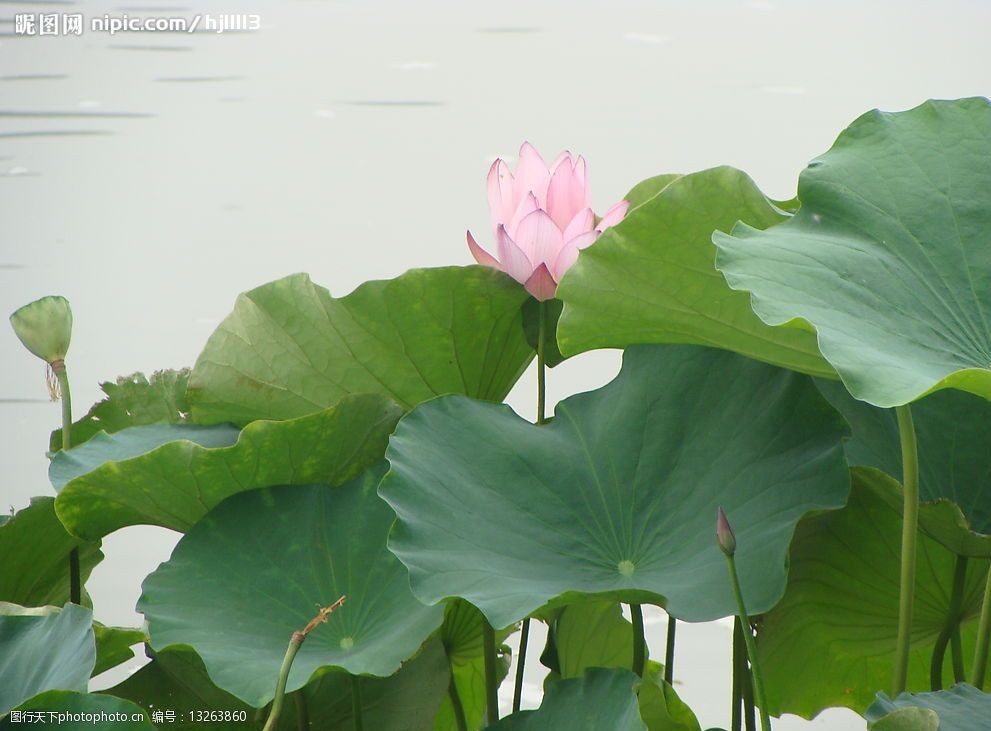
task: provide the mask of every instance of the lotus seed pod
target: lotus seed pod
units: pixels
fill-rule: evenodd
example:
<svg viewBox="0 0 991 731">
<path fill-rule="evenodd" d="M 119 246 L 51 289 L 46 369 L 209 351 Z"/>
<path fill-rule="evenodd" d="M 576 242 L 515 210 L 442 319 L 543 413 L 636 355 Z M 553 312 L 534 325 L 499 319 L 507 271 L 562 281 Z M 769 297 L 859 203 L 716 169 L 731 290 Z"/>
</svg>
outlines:
<svg viewBox="0 0 991 731">
<path fill-rule="evenodd" d="M 721 506 L 717 513 L 717 520 L 716 533 L 717 541 L 721 550 L 728 556 L 734 555 L 736 547 L 736 539 L 728 520 Z"/>
<path fill-rule="evenodd" d="M 65 358 L 71 339 L 72 315 L 69 303 L 63 296 L 47 296 L 23 306 L 10 316 L 10 321 L 17 336 L 29 351 L 49 364 L 61 361 Z"/>
</svg>

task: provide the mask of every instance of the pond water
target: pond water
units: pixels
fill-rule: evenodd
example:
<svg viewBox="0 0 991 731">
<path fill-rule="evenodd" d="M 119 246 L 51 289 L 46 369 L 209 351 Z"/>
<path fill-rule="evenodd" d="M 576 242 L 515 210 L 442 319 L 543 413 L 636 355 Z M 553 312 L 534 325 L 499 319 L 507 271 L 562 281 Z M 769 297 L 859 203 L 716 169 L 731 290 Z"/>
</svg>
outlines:
<svg viewBox="0 0 991 731">
<path fill-rule="evenodd" d="M 989 91 L 991 5 L 980 1 L 826 3 L 726 0 L 701 3 L 644 1 L 365 2 L 324 0 L 147 2 L 0 1 L 0 313 L 37 297 L 60 292 L 72 301 L 76 322 L 69 362 L 78 414 L 99 397 L 97 382 L 135 371 L 189 365 L 240 291 L 292 272 L 305 271 L 339 295 L 367 279 L 392 277 L 411 267 L 469 263 L 463 231 L 487 229 L 484 175 L 493 156 L 511 156 L 524 138 L 551 156 L 565 146 L 589 158 L 595 204 L 601 211 L 644 176 L 729 164 L 745 169 L 772 197 L 791 197 L 799 171 L 855 117 L 870 108 L 904 109 L 927 98 L 985 94 Z M 42 366 L 23 352 L 8 328 L 0 326 L 0 456 L 5 472 L 0 503 L 20 509 L 34 494 L 49 494 L 44 450 L 59 409 L 46 401 Z M 133 610 L 142 577 L 168 557 L 177 535 L 142 526 L 118 532 L 104 542 L 107 558 L 88 583 L 101 622 L 126 625 L 141 621 Z M 680 627 L 678 689 L 706 725 L 725 725 L 730 685 L 728 623 Z M 190 18 L 199 13 L 258 14 L 258 31 L 93 33 L 90 19 L 123 15 Z M 617 353 L 585 355 L 550 372 L 549 402 L 608 381 L 618 369 Z M 26 37 L 15 35 L 15 13 L 83 13 L 85 32 L 79 37 Z M 847 711 L 830 711 L 811 723 L 789 717 L 774 726 L 781 731 L 860 729 L 863 722 Z M 522 414 L 533 414 L 533 372 L 519 383 L 509 400 Z M 663 655 L 664 621 L 660 611 L 647 617 L 653 656 Z M 527 705 L 539 702 L 539 664 L 532 652 Z M 115 683 L 127 667 L 97 681 L 97 688 Z"/>
</svg>

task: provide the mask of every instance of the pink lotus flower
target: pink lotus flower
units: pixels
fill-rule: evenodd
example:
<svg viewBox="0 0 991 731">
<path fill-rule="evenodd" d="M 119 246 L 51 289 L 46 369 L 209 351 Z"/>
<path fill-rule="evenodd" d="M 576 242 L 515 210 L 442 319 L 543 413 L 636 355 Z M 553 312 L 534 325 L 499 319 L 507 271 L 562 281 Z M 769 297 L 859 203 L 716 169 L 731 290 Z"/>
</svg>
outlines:
<svg viewBox="0 0 991 731">
<path fill-rule="evenodd" d="M 504 271 L 520 283 L 539 301 L 554 298 L 558 282 L 577 259 L 579 251 L 591 245 L 605 229 L 621 221 L 630 205 L 624 199 L 612 207 L 599 220 L 589 205 L 585 160 L 580 156 L 575 160 L 569 152 L 562 153 L 550 167 L 528 142 L 521 145 L 515 178 L 505 161 L 497 158 L 488 174 L 488 196 L 493 229 L 497 245 L 498 259 L 482 248 L 469 231 L 467 237 L 469 248 L 477 263 Z"/>
</svg>

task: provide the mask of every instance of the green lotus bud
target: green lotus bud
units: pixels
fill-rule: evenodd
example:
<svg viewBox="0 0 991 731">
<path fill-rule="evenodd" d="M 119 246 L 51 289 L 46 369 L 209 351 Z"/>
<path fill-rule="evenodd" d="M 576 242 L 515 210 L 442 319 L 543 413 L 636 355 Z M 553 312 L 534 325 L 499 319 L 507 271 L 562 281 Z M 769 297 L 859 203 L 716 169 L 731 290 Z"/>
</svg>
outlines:
<svg viewBox="0 0 991 731">
<path fill-rule="evenodd" d="M 22 307 L 10 315 L 10 321 L 18 338 L 29 351 L 50 365 L 64 360 L 71 340 L 72 315 L 69 303 L 63 296 L 47 296 Z"/>
<path fill-rule="evenodd" d="M 717 513 L 716 537 L 720 548 L 726 556 L 733 556 L 736 548 L 736 539 L 728 520 L 721 506 Z"/>
</svg>

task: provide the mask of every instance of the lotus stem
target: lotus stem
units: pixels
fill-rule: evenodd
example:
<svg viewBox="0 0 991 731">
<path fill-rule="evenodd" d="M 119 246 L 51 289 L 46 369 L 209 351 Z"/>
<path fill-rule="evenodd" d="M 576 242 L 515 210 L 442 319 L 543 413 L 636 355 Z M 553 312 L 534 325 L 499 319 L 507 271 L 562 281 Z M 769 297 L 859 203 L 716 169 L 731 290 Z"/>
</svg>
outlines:
<svg viewBox="0 0 991 731">
<path fill-rule="evenodd" d="M 756 712 L 753 696 L 752 681 L 747 656 L 747 649 L 743 634 L 743 629 L 738 617 L 734 617 L 733 646 L 733 687 L 734 703 L 731 728 L 735 731 L 740 731 L 741 727 L 745 722 L 746 731 L 756 731 Z"/>
<path fill-rule="evenodd" d="M 326 622 L 329 615 L 345 603 L 345 596 L 341 596 L 333 604 L 320 609 L 318 613 L 303 629 L 293 632 L 278 676 L 275 694 L 273 698 L 271 709 L 263 731 L 274 731 L 277 727 L 284 703 L 286 686 L 294 658 L 308 635 L 321 623 Z"/>
<path fill-rule="evenodd" d="M 642 678 L 645 670 L 646 654 L 646 647 L 643 616 L 641 604 L 629 604 L 632 619 L 633 635 L 634 644 L 633 649 L 632 670 L 637 676 Z"/>
<path fill-rule="evenodd" d="M 991 639 L 991 569 L 989 569 L 978 627 L 976 645 L 971 684 L 982 691 L 984 685 L 988 661 L 989 643 Z"/>
<path fill-rule="evenodd" d="M 448 689 L 448 693 L 450 700 L 457 731 L 468 731 L 467 722 L 464 709 L 457 686 L 455 677 L 452 670 Z"/>
<path fill-rule="evenodd" d="M 71 435 L 72 417 L 71 394 L 70 385 L 64 360 L 57 360 L 49 366 L 57 381 L 61 399 L 62 431 L 62 450 L 69 450 L 72 445 Z M 81 605 L 81 580 L 80 557 L 79 548 L 75 547 L 69 552 L 70 602 Z"/>
<path fill-rule="evenodd" d="M 674 662 L 677 620 L 672 616 L 668 614 L 668 620 L 666 641 L 665 654 L 665 662 L 664 679 L 669 685 L 673 685 L 674 681 Z"/>
<path fill-rule="evenodd" d="M 546 397 L 545 378 L 546 367 L 545 363 L 547 306 L 545 301 L 539 301 L 537 352 L 537 384 L 538 388 L 537 403 L 537 424 L 542 425 L 546 422 L 545 413 L 545 401 Z"/>
<path fill-rule="evenodd" d="M 545 362 L 547 306 L 545 301 L 541 300 L 538 304 L 537 368 L 537 392 L 536 425 L 542 425 L 546 423 L 546 370 Z M 513 713 L 520 711 L 531 619 L 528 617 L 523 620 L 520 631 L 520 640 L 515 679 L 512 709 Z"/>
<path fill-rule="evenodd" d="M 275 695 L 269 716 L 264 727 L 263 731 L 274 731 L 283 708 L 286 685 L 293 661 L 305 638 L 302 632 L 297 631 L 293 634 L 281 667 L 277 683 Z"/>
<path fill-rule="evenodd" d="M 297 727 L 298 731 L 310 731 L 308 707 L 304 690 L 300 689 L 293 694 L 297 715 Z"/>
<path fill-rule="evenodd" d="M 517 658 L 517 662 L 512 709 L 514 714 L 520 710 L 524 677 L 525 664 L 530 626 L 530 618 L 528 617 L 522 621 L 519 649 Z"/>
<path fill-rule="evenodd" d="M 962 660 L 959 636 L 959 628 L 961 617 L 961 608 L 967 570 L 967 556 L 956 556 L 954 575 L 946 621 L 935 643 L 931 660 L 930 675 L 930 686 L 933 691 L 941 690 L 943 686 L 942 681 L 943 667 L 947 646 L 953 643 L 953 662 L 955 682 L 959 682 L 962 669 Z"/>
<path fill-rule="evenodd" d="M 361 688 L 360 686 L 361 680 L 360 676 L 355 675 L 351 675 L 352 707 L 353 727 L 355 731 L 364 731 L 362 709 Z"/>
<path fill-rule="evenodd" d="M 764 689 L 762 675 L 759 665 L 754 638 L 750 628 L 750 621 L 746 609 L 735 564 L 735 559 L 733 553 L 726 553 L 726 559 L 733 591 L 738 607 L 738 615 L 749 660 L 755 703 L 759 709 L 762 731 L 771 731 L 771 726 Z"/>
<path fill-rule="evenodd" d="M 896 413 L 901 445 L 903 469 L 903 518 L 901 552 L 899 615 L 892 696 L 896 696 L 906 690 L 912 623 L 916 569 L 916 549 L 919 502 L 919 479 L 917 442 L 910 405 L 896 406 Z"/>
<path fill-rule="evenodd" d="M 484 667 L 486 694 L 486 714 L 488 726 L 495 723 L 499 720 L 498 695 L 498 683 L 496 666 L 497 662 L 494 629 L 486 617 L 483 621 L 483 639 Z"/>
</svg>

